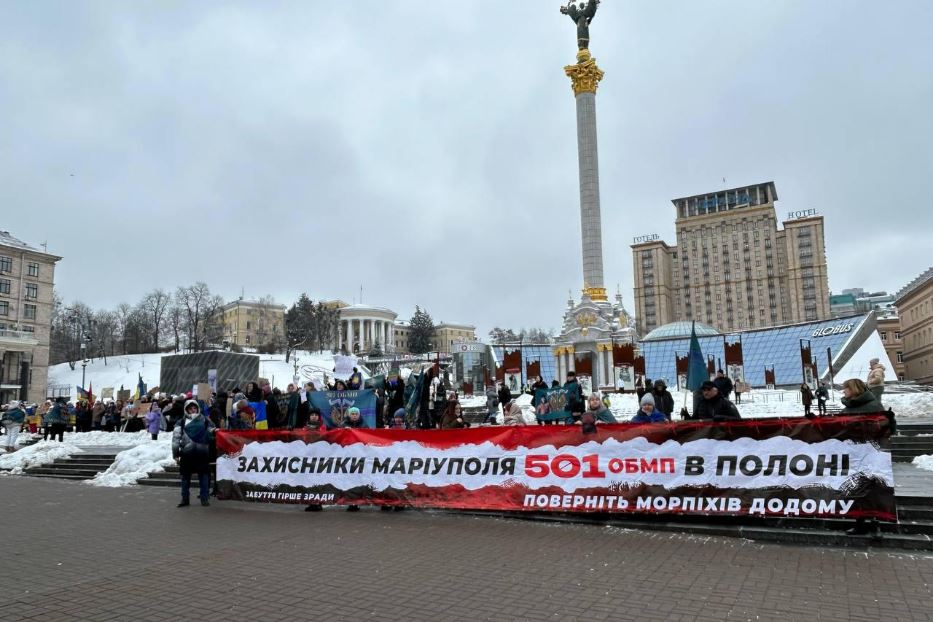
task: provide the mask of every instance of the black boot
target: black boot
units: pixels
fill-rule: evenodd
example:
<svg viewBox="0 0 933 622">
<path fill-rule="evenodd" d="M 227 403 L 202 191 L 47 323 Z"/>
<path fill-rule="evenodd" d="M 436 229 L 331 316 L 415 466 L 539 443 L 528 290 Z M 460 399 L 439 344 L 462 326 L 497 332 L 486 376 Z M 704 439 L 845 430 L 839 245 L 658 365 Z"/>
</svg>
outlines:
<svg viewBox="0 0 933 622">
<path fill-rule="evenodd" d="M 304 511 L 309 512 L 315 512 L 322 511 L 322 505 L 318 504 L 311 504 L 306 507 Z"/>
<path fill-rule="evenodd" d="M 183 500 L 176 506 L 179 507 L 185 507 L 190 505 L 189 501 L 187 500 Z"/>
</svg>

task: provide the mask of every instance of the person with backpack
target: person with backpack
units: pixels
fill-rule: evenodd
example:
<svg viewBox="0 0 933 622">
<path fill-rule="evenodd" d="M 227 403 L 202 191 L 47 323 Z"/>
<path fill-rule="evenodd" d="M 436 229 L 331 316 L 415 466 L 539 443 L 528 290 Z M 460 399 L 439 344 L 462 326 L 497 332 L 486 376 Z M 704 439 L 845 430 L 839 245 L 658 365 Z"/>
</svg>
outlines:
<svg viewBox="0 0 933 622">
<path fill-rule="evenodd" d="M 210 454 L 210 446 L 213 441 L 215 427 L 208 418 L 204 416 L 197 401 L 188 399 L 184 405 L 184 418 L 176 423 L 173 433 L 172 448 L 173 458 L 179 463 L 181 478 L 181 501 L 177 507 L 184 507 L 190 505 L 190 488 L 192 475 L 197 474 L 199 485 L 199 495 L 202 506 L 209 506 Z"/>
</svg>

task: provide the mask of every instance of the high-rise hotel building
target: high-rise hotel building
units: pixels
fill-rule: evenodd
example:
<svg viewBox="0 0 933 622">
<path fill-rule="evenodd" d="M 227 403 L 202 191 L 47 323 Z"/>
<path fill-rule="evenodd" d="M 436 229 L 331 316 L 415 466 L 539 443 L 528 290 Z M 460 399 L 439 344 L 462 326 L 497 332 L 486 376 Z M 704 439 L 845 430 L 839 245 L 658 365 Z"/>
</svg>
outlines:
<svg viewBox="0 0 933 622">
<path fill-rule="evenodd" d="M 822 217 L 812 210 L 789 213 L 780 230 L 774 205 L 778 198 L 773 181 L 760 184 L 675 199 L 677 244 L 671 247 L 655 235 L 637 238 L 632 246 L 634 266 L 634 293 L 637 331 L 641 335 L 669 322 L 695 320 L 728 332 L 830 318 L 829 297 Z"/>
</svg>

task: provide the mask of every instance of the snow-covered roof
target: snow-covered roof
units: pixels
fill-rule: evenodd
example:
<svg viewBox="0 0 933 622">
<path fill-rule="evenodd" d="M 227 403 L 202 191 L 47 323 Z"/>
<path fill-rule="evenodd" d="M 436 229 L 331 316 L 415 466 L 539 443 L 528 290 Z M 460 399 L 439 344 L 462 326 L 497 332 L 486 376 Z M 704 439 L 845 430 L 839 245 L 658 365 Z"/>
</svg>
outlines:
<svg viewBox="0 0 933 622">
<path fill-rule="evenodd" d="M 48 252 L 35 247 L 20 240 L 9 233 L 8 231 L 0 230 L 0 246 L 4 246 L 32 252 L 60 259 L 62 258 L 48 253 Z"/>
</svg>

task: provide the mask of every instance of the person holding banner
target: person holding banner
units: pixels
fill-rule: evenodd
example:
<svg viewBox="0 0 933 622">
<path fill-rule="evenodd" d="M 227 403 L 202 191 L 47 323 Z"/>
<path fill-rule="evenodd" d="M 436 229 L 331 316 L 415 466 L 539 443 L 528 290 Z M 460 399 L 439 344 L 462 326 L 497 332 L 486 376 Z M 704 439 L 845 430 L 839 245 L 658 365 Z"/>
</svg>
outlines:
<svg viewBox="0 0 933 622">
<path fill-rule="evenodd" d="M 406 412 L 404 408 L 398 408 L 394 413 L 392 419 L 386 428 L 393 429 L 408 429 L 406 418 Z"/>
<path fill-rule="evenodd" d="M 883 407 L 874 394 L 865 383 L 859 379 L 853 378 L 843 382 L 842 387 L 843 396 L 841 400 L 845 408 L 839 413 L 840 415 L 859 414 L 880 413 L 884 412 Z"/>
<path fill-rule="evenodd" d="M 510 426 L 520 426 L 525 425 L 524 416 L 523 418 L 521 406 L 516 401 L 512 399 L 504 409 L 503 425 Z"/>
<path fill-rule="evenodd" d="M 347 417 L 344 421 L 342 427 L 354 429 L 363 429 L 368 428 L 361 416 L 361 413 L 358 407 L 352 406 L 347 412 Z"/>
<path fill-rule="evenodd" d="M 700 391 L 702 398 L 696 406 L 693 419 L 720 421 L 739 420 L 741 417 L 735 405 L 720 394 L 717 385 L 710 381 L 704 381 L 701 386 Z"/>
<path fill-rule="evenodd" d="M 668 421 L 666 414 L 655 408 L 655 400 L 652 393 L 645 393 L 640 402 L 640 406 L 639 410 L 630 422 L 633 423 L 664 423 Z"/>
<path fill-rule="evenodd" d="M 592 393 L 589 397 L 587 403 L 587 410 L 585 415 L 591 417 L 594 424 L 603 423 L 618 423 L 615 418 L 603 402 L 599 393 Z M 648 397 L 650 394 L 646 394 Z"/>
<path fill-rule="evenodd" d="M 184 405 L 185 418 L 177 423 L 173 431 L 172 448 L 173 458 L 179 463 L 181 478 L 181 501 L 177 507 L 189 506 L 191 478 L 193 474 L 197 474 L 199 485 L 199 495 L 202 506 L 209 506 L 210 454 L 210 445 L 213 441 L 215 427 L 202 413 L 198 401 L 188 400 Z"/>
</svg>

